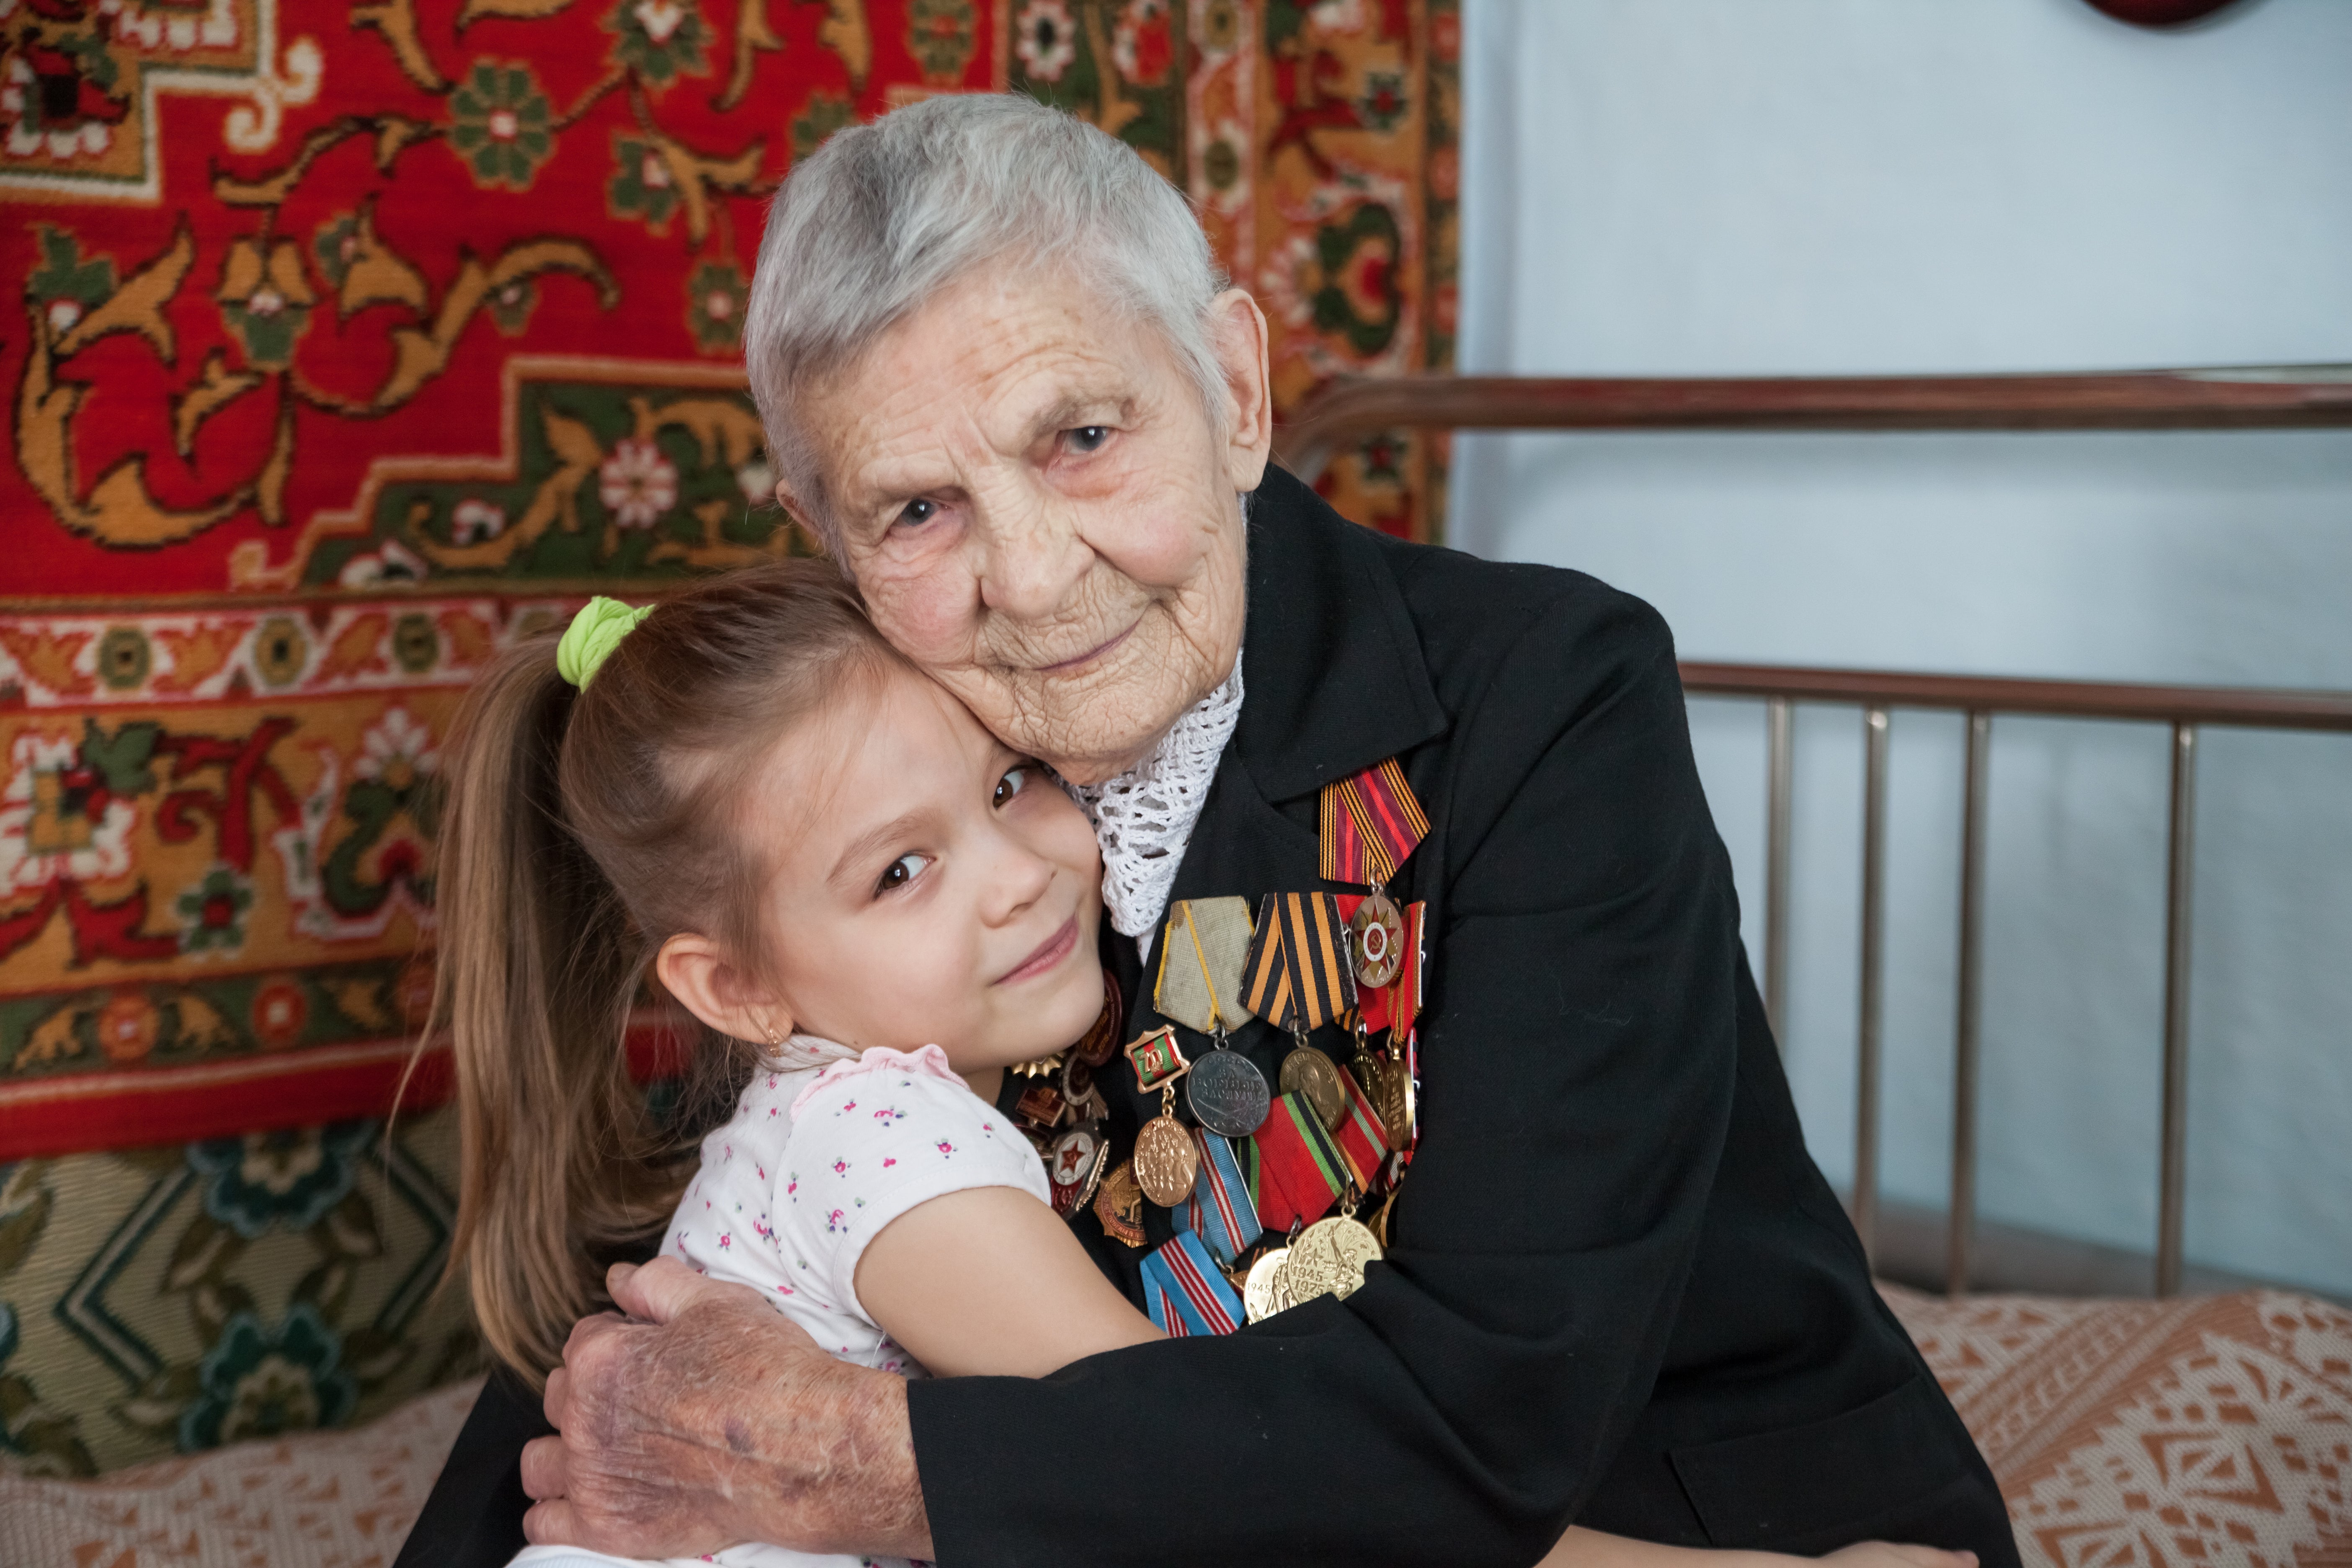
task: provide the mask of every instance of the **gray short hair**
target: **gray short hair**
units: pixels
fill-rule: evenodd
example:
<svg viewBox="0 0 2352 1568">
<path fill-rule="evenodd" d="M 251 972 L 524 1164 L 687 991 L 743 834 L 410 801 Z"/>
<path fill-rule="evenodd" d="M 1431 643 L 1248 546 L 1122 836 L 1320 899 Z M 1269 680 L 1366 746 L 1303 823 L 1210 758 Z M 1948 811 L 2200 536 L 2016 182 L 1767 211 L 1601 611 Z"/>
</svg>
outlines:
<svg viewBox="0 0 2352 1568">
<path fill-rule="evenodd" d="M 931 98 L 836 134 L 792 173 L 772 205 L 748 304 L 744 335 L 750 384 L 765 427 L 771 462 L 833 547 L 839 542 L 815 448 L 796 416 L 799 397 L 848 366 L 881 335 L 979 267 L 1002 260 L 1072 267 L 1113 307 L 1160 331 L 1212 411 L 1219 408 L 1223 378 L 1207 330 L 1207 308 L 1227 284 L 1187 199 L 1124 143 L 1084 121 L 1019 93 Z"/>
</svg>

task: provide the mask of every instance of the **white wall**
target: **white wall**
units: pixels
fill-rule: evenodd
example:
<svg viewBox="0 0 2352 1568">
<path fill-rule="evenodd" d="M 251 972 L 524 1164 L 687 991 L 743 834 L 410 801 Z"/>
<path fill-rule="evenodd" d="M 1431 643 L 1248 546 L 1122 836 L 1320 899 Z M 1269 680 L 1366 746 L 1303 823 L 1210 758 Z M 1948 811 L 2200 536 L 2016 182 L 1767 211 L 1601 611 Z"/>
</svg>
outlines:
<svg viewBox="0 0 2352 1568">
<path fill-rule="evenodd" d="M 1589 374 L 1870 374 L 2352 361 L 2352 3 L 2255 0 L 2205 27 L 2169 36 L 2128 29 L 2068 0 L 1466 0 L 1464 370 Z M 1486 437 L 1459 445 L 1453 542 L 1486 554 L 1580 566 L 1661 606 L 1687 658 L 2040 675 L 2352 688 L 2352 432 L 2177 435 Z M 1983 1206 L 1990 1216 L 2144 1250 L 2153 1244 L 2167 742 L 2156 728 L 2000 720 L 1993 754 Z M 2197 1261 L 2352 1291 L 2352 739 L 2210 732 L 2200 783 L 2188 1247 Z M 1960 731 L 1958 719 L 1898 711 L 1895 730 L 1886 1123 L 1889 1193 L 1940 1205 L 1948 1152 Z M 1860 741 L 1851 710 L 1801 712 L 1790 1068 L 1814 1152 L 1835 1180 L 1851 1171 Z M 1760 953 L 1762 721 L 1751 706 L 1694 702 L 1693 731 Z"/>
</svg>

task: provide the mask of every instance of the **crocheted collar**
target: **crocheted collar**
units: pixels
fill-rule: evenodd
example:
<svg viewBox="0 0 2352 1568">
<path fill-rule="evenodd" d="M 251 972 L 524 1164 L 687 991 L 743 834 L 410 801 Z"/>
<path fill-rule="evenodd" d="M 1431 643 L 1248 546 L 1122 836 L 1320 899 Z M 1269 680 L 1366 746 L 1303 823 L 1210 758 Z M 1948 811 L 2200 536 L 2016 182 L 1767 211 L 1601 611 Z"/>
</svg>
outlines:
<svg viewBox="0 0 2352 1568">
<path fill-rule="evenodd" d="M 1103 898 L 1115 931 L 1147 942 L 1161 915 L 1223 753 L 1239 719 L 1244 699 L 1243 661 L 1238 651 L 1232 673 L 1219 688 L 1180 715 L 1143 763 L 1097 785 L 1063 784 L 1092 822 L 1103 854 Z"/>
</svg>

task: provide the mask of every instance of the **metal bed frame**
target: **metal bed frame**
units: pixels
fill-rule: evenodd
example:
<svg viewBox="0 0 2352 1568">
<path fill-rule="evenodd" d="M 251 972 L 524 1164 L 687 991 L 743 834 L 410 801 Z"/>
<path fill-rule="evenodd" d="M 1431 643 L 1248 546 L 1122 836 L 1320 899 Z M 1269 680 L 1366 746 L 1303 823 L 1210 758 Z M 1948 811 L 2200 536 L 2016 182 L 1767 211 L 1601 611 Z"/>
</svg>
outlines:
<svg viewBox="0 0 2352 1568">
<path fill-rule="evenodd" d="M 2352 734 L 2352 692 L 2097 683 L 1688 662 L 1681 669 L 1689 693 L 1761 700 L 1768 734 L 1764 996 L 1777 1039 L 1788 993 L 1794 705 L 1801 700 L 1858 706 L 1864 731 L 1857 1100 L 1853 1218 L 1866 1248 L 1874 1247 L 1879 1214 L 1879 1110 L 1883 1036 L 1886 794 L 1891 711 L 1900 706 L 1966 714 L 1951 1186 L 1946 1226 L 1945 1288 L 1955 1296 L 1968 1291 L 1974 1267 L 1989 758 L 1995 715 L 2021 714 L 2167 724 L 2171 739 L 2155 1294 L 2175 1295 L 2182 1281 L 2196 765 L 2200 730 L 2210 726 Z M 1516 430 L 1979 431 L 2352 427 L 2352 366 L 2322 365 L 2075 375 L 1739 379 L 1450 377 L 1342 378 L 1315 395 L 1276 434 L 1277 457 L 1310 483 L 1341 443 L 1395 428 Z"/>
</svg>

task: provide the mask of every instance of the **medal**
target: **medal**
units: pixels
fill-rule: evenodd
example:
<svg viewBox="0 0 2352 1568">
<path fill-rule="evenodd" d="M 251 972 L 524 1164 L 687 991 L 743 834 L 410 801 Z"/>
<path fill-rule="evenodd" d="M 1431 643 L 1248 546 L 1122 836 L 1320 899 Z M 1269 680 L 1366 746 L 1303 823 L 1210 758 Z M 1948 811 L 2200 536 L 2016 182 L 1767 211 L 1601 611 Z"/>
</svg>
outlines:
<svg viewBox="0 0 2352 1568">
<path fill-rule="evenodd" d="M 1429 831 L 1429 822 L 1394 756 L 1369 769 L 1323 787 L 1319 801 L 1319 873 L 1326 881 L 1384 886 Z"/>
<path fill-rule="evenodd" d="M 1339 1074 L 1345 1097 L 1343 1114 L 1330 1124 L 1334 1141 L 1347 1161 L 1359 1190 L 1369 1194 L 1378 1187 L 1391 1150 L 1391 1138 L 1383 1119 L 1354 1074 Z"/>
<path fill-rule="evenodd" d="M 1293 1305 L 1327 1295 L 1343 1300 L 1363 1285 L 1368 1264 L 1383 1257 L 1381 1246 L 1369 1227 L 1351 1218 L 1338 1215 L 1309 1226 L 1291 1246 L 1280 1271 L 1280 1288 Z"/>
<path fill-rule="evenodd" d="M 1232 899 L 1180 901 L 1173 909 L 1161 944 L 1161 963 L 1153 1003 L 1160 1011 L 1212 1037 L 1213 1048 L 1193 1064 L 1187 1083 L 1187 1101 L 1196 1120 L 1212 1132 L 1226 1137 L 1247 1137 L 1265 1121 L 1271 1097 L 1264 1078 L 1255 1064 L 1229 1047 L 1226 1037 L 1228 1023 L 1217 982 L 1221 971 L 1225 980 L 1223 995 L 1235 995 L 1250 934 L 1246 900 Z M 1192 963 L 1180 956 L 1171 964 L 1170 952 L 1188 949 Z M 1235 1022 L 1246 1022 L 1251 1015 L 1244 1007 Z"/>
<path fill-rule="evenodd" d="M 1182 1232 L 1153 1252 L 1141 1265 L 1147 1305 L 1155 1323 L 1172 1337 L 1229 1334 L 1247 1321 L 1245 1305 L 1224 1278 L 1197 1235 Z"/>
<path fill-rule="evenodd" d="M 1288 1092 L 1276 1100 L 1265 1123 L 1249 1142 L 1255 1154 L 1251 1187 L 1261 1226 L 1267 1231 L 1286 1233 L 1295 1225 L 1319 1221 L 1354 1179 L 1348 1163 L 1318 1114 L 1300 1095 Z"/>
<path fill-rule="evenodd" d="M 1392 984 L 1402 967 L 1404 933 L 1402 918 L 1395 904 L 1382 892 L 1376 890 L 1362 900 L 1349 923 L 1355 976 L 1360 987 L 1381 989 Z"/>
<path fill-rule="evenodd" d="M 1335 896 L 1326 893 L 1268 893 L 1262 901 L 1244 970 L 1243 1002 L 1276 1026 L 1302 1034 L 1335 1020 L 1356 1004 L 1355 979 L 1343 922 Z"/>
<path fill-rule="evenodd" d="M 1060 1089 L 1052 1083 L 1037 1082 L 1025 1087 L 1016 1104 L 1013 1114 L 1026 1123 L 1047 1131 L 1062 1124 L 1069 1107 L 1069 1102 Z"/>
<path fill-rule="evenodd" d="M 1131 1248 L 1141 1248 L 1147 1239 L 1141 1223 L 1142 1195 L 1129 1163 L 1123 1163 L 1104 1178 L 1094 1200 L 1094 1210 L 1106 1233 Z"/>
<path fill-rule="evenodd" d="M 1072 1049 L 1072 1055 L 1090 1068 L 1100 1068 L 1118 1052 L 1117 1037 L 1122 1027 L 1122 1000 L 1117 978 L 1107 967 L 1103 972 L 1105 1000 L 1102 1011 L 1085 1037 Z"/>
<path fill-rule="evenodd" d="M 1034 1059 L 1009 1065 L 1005 1069 L 1007 1073 L 1021 1078 L 1041 1078 L 1060 1073 L 1067 1051 L 1063 1049 Z"/>
<path fill-rule="evenodd" d="M 1341 1071 L 1323 1051 L 1304 1043 L 1303 1037 L 1282 1062 L 1278 1077 L 1283 1094 L 1301 1096 L 1309 1103 L 1328 1129 L 1339 1126 L 1347 1107 L 1347 1092 L 1341 1082 Z"/>
<path fill-rule="evenodd" d="M 1252 1323 L 1262 1321 L 1293 1304 L 1283 1287 L 1282 1269 L 1288 1258 L 1288 1247 L 1278 1247 L 1264 1255 L 1254 1264 L 1247 1276 L 1243 1293 L 1247 1319 Z"/>
<path fill-rule="evenodd" d="M 1105 1124 L 1090 1121 L 1066 1130 L 1052 1142 L 1044 1154 L 1054 1210 L 1066 1219 L 1077 1215 L 1093 1195 L 1102 1176 L 1108 1151 Z"/>
<path fill-rule="evenodd" d="M 1242 1027 L 1255 1016 L 1241 1000 L 1244 963 L 1252 942 L 1253 921 L 1248 900 L 1238 897 L 1181 900 L 1170 907 L 1152 1001 L 1159 1012 L 1205 1035 Z"/>
<path fill-rule="evenodd" d="M 1355 977 L 1363 986 L 1379 989 L 1394 982 L 1402 963 L 1405 931 L 1398 908 L 1386 895 L 1385 885 L 1426 835 L 1429 821 L 1393 756 L 1370 769 L 1324 787 L 1319 801 L 1319 873 L 1326 880 L 1369 885 L 1370 891 L 1355 911 L 1350 929 Z"/>
<path fill-rule="evenodd" d="M 1393 1148 L 1409 1148 L 1412 1137 L 1415 1098 L 1412 1078 L 1402 1063 L 1390 1056 L 1367 1054 L 1357 1064 L 1364 1090 Z"/>
<path fill-rule="evenodd" d="M 1272 1096 L 1260 1070 L 1242 1055 L 1221 1043 L 1196 1062 L 1186 1082 L 1187 1102 L 1196 1120 L 1210 1131 L 1226 1137 L 1244 1137 L 1255 1131 L 1266 1117 Z"/>
<path fill-rule="evenodd" d="M 1172 1027 L 1163 1026 L 1139 1037 L 1125 1048 L 1142 1093 L 1159 1089 L 1162 1096 L 1160 1114 L 1139 1129 L 1131 1163 L 1138 1185 L 1153 1203 L 1171 1208 L 1190 1196 L 1197 1175 L 1197 1153 L 1188 1134 L 1173 1115 L 1175 1083 L 1192 1069 L 1177 1043 Z"/>
<path fill-rule="evenodd" d="M 1132 1162 L 1135 1178 L 1145 1195 L 1162 1207 L 1172 1207 L 1187 1200 L 1197 1178 L 1197 1153 L 1187 1134 L 1172 1114 L 1172 1088 L 1168 1106 L 1139 1131 Z"/>
<path fill-rule="evenodd" d="M 1402 909 L 1395 973 L 1388 986 L 1360 991 L 1360 1015 L 1355 1023 L 1359 1050 L 1353 1068 L 1390 1137 L 1391 1148 L 1409 1152 L 1413 1141 L 1416 1099 L 1410 1050 L 1425 975 L 1424 930 L 1426 904 L 1415 901 Z M 1372 897 L 1369 897 L 1353 904 L 1344 897 L 1339 903 L 1354 928 Z M 1385 1048 L 1375 1053 L 1365 1037 L 1368 1030 L 1385 1030 L 1389 1037 Z"/>
<path fill-rule="evenodd" d="M 1198 1178 L 1192 1196 L 1172 1214 L 1177 1230 L 1198 1233 L 1221 1265 L 1234 1264 L 1263 1234 L 1234 1145 L 1225 1139 L 1201 1128 L 1192 1134 L 1200 1158 Z"/>
</svg>

